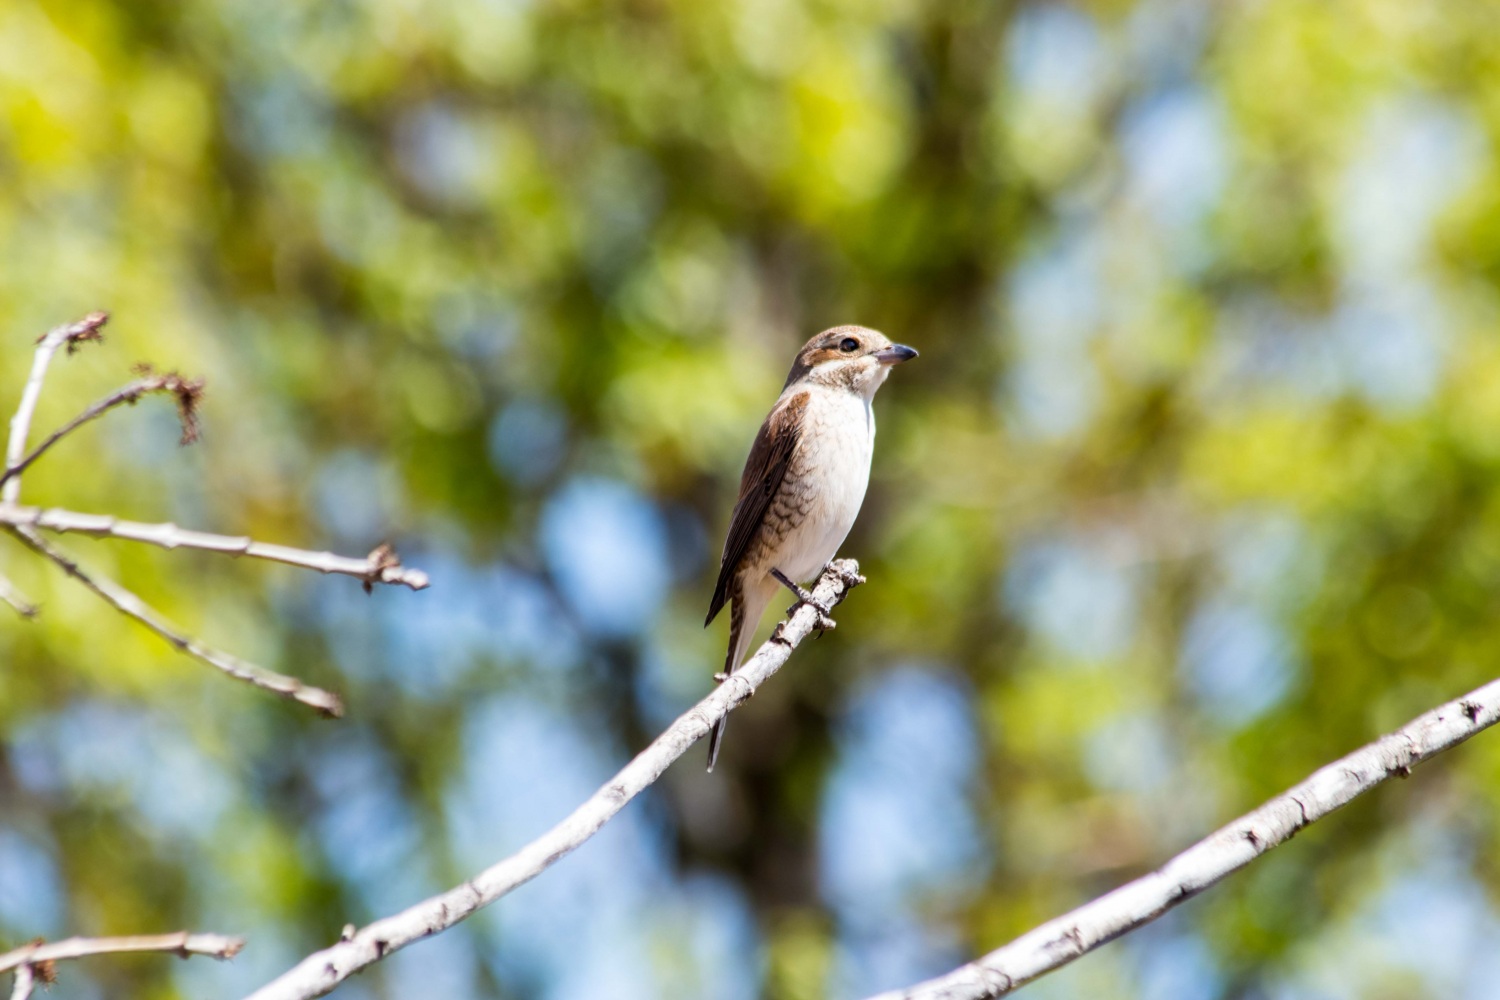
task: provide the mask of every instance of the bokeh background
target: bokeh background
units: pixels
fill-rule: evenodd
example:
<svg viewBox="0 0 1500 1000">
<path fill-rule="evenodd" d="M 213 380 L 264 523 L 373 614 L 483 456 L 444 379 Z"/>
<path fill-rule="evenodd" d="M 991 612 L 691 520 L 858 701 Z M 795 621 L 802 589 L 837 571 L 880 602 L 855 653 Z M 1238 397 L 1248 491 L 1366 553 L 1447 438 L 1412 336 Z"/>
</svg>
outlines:
<svg viewBox="0 0 1500 1000">
<path fill-rule="evenodd" d="M 0 615 L 0 948 L 41 936 L 197 929 L 249 935 L 233 964 L 148 957 L 71 963 L 49 998 L 235 998 L 339 933 L 454 883 L 551 825 L 712 684 L 726 627 L 700 628 L 742 459 L 800 341 L 822 327 L 859 321 L 922 350 L 882 391 L 871 494 L 846 549 L 871 579 L 732 724 L 721 769 L 708 777 L 696 750 L 578 854 L 464 926 L 399 954 L 338 991 L 341 998 L 854 998 L 936 973 L 1134 876 L 1318 766 L 1500 671 L 1500 46 L 1500 5 L 1482 0 L 980 2 L 377 0 L 5 0 L 0 3 L 0 410 L 14 405 L 38 333 L 97 307 L 114 311 L 106 344 L 55 364 L 36 427 L 50 428 L 149 362 L 209 378 L 205 440 L 180 450 L 170 405 L 153 399 L 77 434 L 26 477 L 27 500 L 359 554 L 386 538 L 436 582 L 420 595 L 200 554 L 65 538 L 89 567 L 114 574 L 207 641 L 344 693 L 349 715 L 332 723 L 188 661 L 13 544 L 0 551 L 2 569 L 44 607 L 35 624 Z M 1500 997 L 1500 738 L 1485 737 L 1348 809 L 1166 919 L 1029 988 L 1037 998 L 1463 998 Z"/>
</svg>

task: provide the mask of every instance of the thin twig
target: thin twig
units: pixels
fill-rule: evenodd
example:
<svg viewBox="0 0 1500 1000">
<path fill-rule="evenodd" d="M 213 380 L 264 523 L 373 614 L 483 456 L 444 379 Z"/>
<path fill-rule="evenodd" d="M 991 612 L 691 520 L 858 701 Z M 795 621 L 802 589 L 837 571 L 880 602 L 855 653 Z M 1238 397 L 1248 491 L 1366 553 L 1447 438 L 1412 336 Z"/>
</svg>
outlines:
<svg viewBox="0 0 1500 1000">
<path fill-rule="evenodd" d="M 273 561 L 330 574 L 349 575 L 367 583 L 400 584 L 417 591 L 428 587 L 430 582 L 425 572 L 404 568 L 389 546 L 381 546 L 362 559 L 255 541 L 249 537 L 220 535 L 181 528 L 173 523 L 152 524 L 122 520 L 109 515 L 84 514 L 61 509 L 0 504 L 0 524 L 16 527 L 27 526 L 60 533 L 74 533 L 142 542 L 168 549 L 185 548 Z"/>
<path fill-rule="evenodd" d="M 295 678 L 279 674 L 201 644 L 179 631 L 133 593 L 108 578 L 87 573 L 67 554 L 46 540 L 30 525 L 10 525 L 11 532 L 30 548 L 49 559 L 122 613 L 137 620 L 181 651 L 231 676 L 272 692 L 308 705 L 331 717 L 341 716 L 344 708 L 339 698 L 332 693 L 303 683 Z"/>
<path fill-rule="evenodd" d="M 714 723 L 747 699 L 786 662 L 795 646 L 819 626 L 820 611 L 800 603 L 753 657 L 707 697 L 672 724 L 604 786 L 557 825 L 510 856 L 457 887 L 344 936 L 338 943 L 311 955 L 277 979 L 255 992 L 249 1000 L 304 1000 L 326 994 L 355 972 L 418 940 L 447 929 L 540 874 L 590 838 L 629 801 L 660 777 L 669 765 L 709 732 Z M 851 588 L 862 581 L 852 560 L 840 560 L 830 565 L 815 588 L 813 597 L 826 608 L 839 603 Z"/>
<path fill-rule="evenodd" d="M 197 404 L 201 396 L 203 385 L 202 380 L 188 380 L 172 371 L 138 379 L 96 402 L 51 434 L 29 453 L 9 465 L 0 475 L 0 484 L 7 484 L 17 477 L 58 441 L 84 424 L 123 404 L 133 404 L 144 395 L 161 392 L 171 393 L 177 398 L 183 427 L 182 444 L 192 443 L 198 436 Z"/>
<path fill-rule="evenodd" d="M 871 1000 L 985 1000 L 1003 995 L 1152 920 L 1238 870 L 1308 826 L 1392 777 L 1409 775 L 1413 767 L 1461 743 L 1500 720 L 1500 680 L 1496 680 L 1424 714 L 1403 727 L 1314 772 L 1308 779 L 1221 829 L 1170 860 L 1165 866 L 1035 929 L 968 965 L 911 987 L 882 994 Z"/>
<path fill-rule="evenodd" d="M 66 345 L 70 354 L 81 342 L 101 340 L 101 329 L 108 319 L 108 313 L 94 311 L 79 322 L 55 328 L 40 338 L 34 356 L 33 365 L 16 412 L 11 422 L 5 465 L 9 468 L 16 466 L 24 456 L 31 422 L 50 361 L 59 347 Z M 19 498 L 20 479 L 17 474 L 0 486 L 0 502 L 13 503 Z"/>
<path fill-rule="evenodd" d="M 243 938 L 207 933 L 180 932 L 167 934 L 96 938 L 75 937 L 51 943 L 36 942 L 0 955 L 0 973 L 15 969 L 25 969 L 49 963 L 109 954 L 150 952 L 159 953 L 174 953 L 183 958 L 198 954 L 223 960 L 234 957 L 245 945 Z"/>
<path fill-rule="evenodd" d="M 9 1000 L 27 1000 L 31 995 L 35 980 L 35 975 L 30 965 L 22 965 L 16 970 L 12 992 Z"/>
<path fill-rule="evenodd" d="M 35 617 L 38 609 L 7 577 L 0 575 L 0 600 L 11 607 L 19 615 L 24 619 L 31 619 Z"/>
</svg>

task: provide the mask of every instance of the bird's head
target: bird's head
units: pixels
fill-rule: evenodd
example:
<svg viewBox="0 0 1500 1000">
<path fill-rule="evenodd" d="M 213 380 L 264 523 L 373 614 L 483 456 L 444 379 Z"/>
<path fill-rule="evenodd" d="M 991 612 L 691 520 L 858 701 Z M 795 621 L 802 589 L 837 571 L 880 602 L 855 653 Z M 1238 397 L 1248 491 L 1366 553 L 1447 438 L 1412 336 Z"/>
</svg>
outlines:
<svg viewBox="0 0 1500 1000">
<path fill-rule="evenodd" d="M 783 389 L 797 383 L 812 383 L 847 389 L 868 396 L 873 395 L 886 378 L 892 366 L 917 357 L 919 353 L 911 347 L 893 343 L 879 331 L 853 325 L 831 328 L 812 337 L 800 350 Z"/>
</svg>

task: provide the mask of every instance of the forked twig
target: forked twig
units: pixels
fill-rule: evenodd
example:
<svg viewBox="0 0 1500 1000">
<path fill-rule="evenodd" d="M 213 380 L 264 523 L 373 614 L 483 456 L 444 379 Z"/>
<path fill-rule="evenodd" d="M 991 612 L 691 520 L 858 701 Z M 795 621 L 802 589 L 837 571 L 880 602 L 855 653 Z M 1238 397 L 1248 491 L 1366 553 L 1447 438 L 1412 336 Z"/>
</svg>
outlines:
<svg viewBox="0 0 1500 1000">
<path fill-rule="evenodd" d="M 417 591 L 430 585 L 426 573 L 404 567 L 390 546 L 383 543 L 362 559 L 260 542 L 251 538 L 194 531 L 170 523 L 150 524 L 53 508 L 47 510 L 18 503 L 22 474 L 55 444 L 86 423 L 152 392 L 174 395 L 183 427 L 182 444 L 198 439 L 198 409 L 204 382 L 138 364 L 134 381 L 93 404 L 45 438 L 36 448 L 26 451 L 30 427 L 51 360 L 61 347 L 71 353 L 79 343 L 99 340 L 108 314 L 97 312 L 76 323 L 55 328 L 39 339 L 30 373 L 11 424 L 4 469 L 0 471 L 0 526 L 75 578 L 122 613 L 137 620 L 183 652 L 235 678 L 311 706 L 332 717 L 342 714 L 342 704 L 336 695 L 206 646 L 182 633 L 128 589 L 107 578 L 84 571 L 72 557 L 43 538 L 39 531 L 69 532 L 141 542 L 169 549 L 184 548 L 273 561 L 330 574 L 343 574 L 360 580 L 368 592 L 374 584 L 403 585 Z M 0 576 L 0 599 L 28 618 L 36 611 L 9 581 Z"/>
</svg>

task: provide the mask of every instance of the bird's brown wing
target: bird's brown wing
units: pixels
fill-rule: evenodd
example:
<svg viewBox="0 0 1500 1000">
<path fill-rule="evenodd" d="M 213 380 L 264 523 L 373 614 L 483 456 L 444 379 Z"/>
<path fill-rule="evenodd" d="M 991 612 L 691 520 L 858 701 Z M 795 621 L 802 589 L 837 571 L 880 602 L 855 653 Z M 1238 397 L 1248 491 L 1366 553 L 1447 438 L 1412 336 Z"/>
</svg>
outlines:
<svg viewBox="0 0 1500 1000">
<path fill-rule="evenodd" d="M 709 624 L 729 599 L 734 575 L 742 558 L 761 526 L 767 510 L 780 486 L 800 437 L 809 397 L 804 391 L 779 402 L 760 428 L 743 471 L 739 497 L 735 506 L 721 561 L 721 568 L 705 624 Z"/>
</svg>

